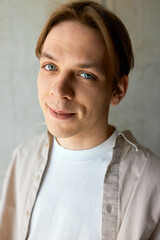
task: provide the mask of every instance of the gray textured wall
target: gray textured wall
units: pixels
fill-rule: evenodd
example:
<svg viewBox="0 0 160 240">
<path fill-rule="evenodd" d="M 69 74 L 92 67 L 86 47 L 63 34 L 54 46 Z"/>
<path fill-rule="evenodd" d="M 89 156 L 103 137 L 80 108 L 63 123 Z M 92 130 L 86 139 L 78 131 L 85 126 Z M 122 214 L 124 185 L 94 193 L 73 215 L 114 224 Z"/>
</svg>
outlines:
<svg viewBox="0 0 160 240">
<path fill-rule="evenodd" d="M 0 121 L 0 189 L 2 184 L 2 180 L 14 149 L 20 143 L 25 141 L 42 131 L 43 127 L 39 124 L 44 121 L 37 99 L 37 90 L 36 81 L 39 64 L 35 57 L 34 52 L 36 41 L 44 23 L 50 11 L 55 5 L 55 1 L 47 0 L 26 0 L 22 1 L 18 0 L 0 0 L 0 62 L 0 110 L 1 114 Z M 130 33 L 133 44 L 136 65 L 130 76 L 130 83 L 127 95 L 120 105 L 111 109 L 110 121 L 121 130 L 126 129 L 131 129 L 138 140 L 144 145 L 152 149 L 156 154 L 160 156 L 160 142 L 159 144 L 160 134 L 159 126 L 160 120 L 160 102 L 159 100 L 160 82 L 159 78 L 160 74 L 159 61 L 160 63 L 160 51 L 159 47 L 160 39 L 160 33 L 159 29 L 160 23 L 160 1 L 158 0 L 102 0 L 105 5 L 116 13 L 124 22 Z"/>
</svg>

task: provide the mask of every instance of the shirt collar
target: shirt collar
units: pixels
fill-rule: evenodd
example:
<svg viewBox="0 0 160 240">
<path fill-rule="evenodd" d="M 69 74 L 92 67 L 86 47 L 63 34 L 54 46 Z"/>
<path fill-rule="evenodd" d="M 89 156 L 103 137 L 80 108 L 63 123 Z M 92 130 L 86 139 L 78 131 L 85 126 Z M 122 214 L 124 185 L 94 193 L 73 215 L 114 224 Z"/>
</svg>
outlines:
<svg viewBox="0 0 160 240">
<path fill-rule="evenodd" d="M 120 132 L 119 131 L 118 136 L 122 136 L 125 140 L 126 141 L 130 144 L 135 147 L 137 153 L 139 149 L 139 147 L 140 145 L 129 130 L 124 130 L 126 131 Z"/>
</svg>

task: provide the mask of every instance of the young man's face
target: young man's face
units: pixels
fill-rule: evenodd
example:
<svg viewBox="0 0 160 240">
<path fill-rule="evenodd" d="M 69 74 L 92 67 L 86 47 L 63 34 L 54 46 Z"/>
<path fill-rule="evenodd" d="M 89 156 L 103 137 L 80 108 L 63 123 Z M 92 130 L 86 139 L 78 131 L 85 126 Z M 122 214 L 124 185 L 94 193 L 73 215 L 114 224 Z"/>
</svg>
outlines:
<svg viewBox="0 0 160 240">
<path fill-rule="evenodd" d="M 38 79 L 39 102 L 43 111 L 48 129 L 54 136 L 56 136 L 61 145 L 73 149 L 80 149 L 92 147 L 104 141 L 111 132 L 111 128 L 108 124 L 108 113 L 111 95 L 112 95 L 112 81 L 108 78 L 107 67 L 107 58 L 105 44 L 101 39 L 97 31 L 81 24 L 75 21 L 64 21 L 54 27 L 49 33 L 45 41 L 40 59 L 40 69 Z"/>
</svg>

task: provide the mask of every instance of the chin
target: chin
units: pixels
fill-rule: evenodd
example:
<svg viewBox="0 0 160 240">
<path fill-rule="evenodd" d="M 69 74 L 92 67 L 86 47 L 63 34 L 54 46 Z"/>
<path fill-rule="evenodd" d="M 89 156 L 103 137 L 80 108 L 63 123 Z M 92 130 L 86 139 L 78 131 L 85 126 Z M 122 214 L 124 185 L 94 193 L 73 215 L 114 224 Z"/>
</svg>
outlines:
<svg viewBox="0 0 160 240">
<path fill-rule="evenodd" d="M 73 136 L 77 133 L 76 132 L 72 127 L 68 127 L 58 126 L 56 125 L 58 124 L 54 125 L 47 124 L 47 128 L 50 133 L 54 136 L 58 138 L 68 138 Z"/>
</svg>

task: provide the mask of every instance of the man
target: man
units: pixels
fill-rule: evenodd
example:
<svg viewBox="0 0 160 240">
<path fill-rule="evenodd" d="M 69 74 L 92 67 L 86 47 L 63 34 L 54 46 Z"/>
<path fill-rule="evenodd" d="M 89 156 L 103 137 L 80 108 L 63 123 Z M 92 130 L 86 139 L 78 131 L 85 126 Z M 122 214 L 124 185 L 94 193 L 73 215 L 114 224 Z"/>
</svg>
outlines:
<svg viewBox="0 0 160 240">
<path fill-rule="evenodd" d="M 36 49 L 36 54 L 40 61 L 40 69 L 38 77 L 38 83 L 39 101 L 44 114 L 48 131 L 16 149 L 14 156 L 6 177 L 1 206 L 0 227 L 0 235 L 2 240 L 36 240 L 69 240 L 73 239 L 80 240 L 141 240 L 160 240 L 160 234 L 160 161 L 156 156 L 137 142 L 129 131 L 120 132 L 108 123 L 109 105 L 116 105 L 122 100 L 126 93 L 128 85 L 128 75 L 134 61 L 130 39 L 128 33 L 123 24 L 116 16 L 97 3 L 90 1 L 80 1 L 62 5 L 52 13 L 39 38 Z"/>
</svg>

